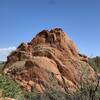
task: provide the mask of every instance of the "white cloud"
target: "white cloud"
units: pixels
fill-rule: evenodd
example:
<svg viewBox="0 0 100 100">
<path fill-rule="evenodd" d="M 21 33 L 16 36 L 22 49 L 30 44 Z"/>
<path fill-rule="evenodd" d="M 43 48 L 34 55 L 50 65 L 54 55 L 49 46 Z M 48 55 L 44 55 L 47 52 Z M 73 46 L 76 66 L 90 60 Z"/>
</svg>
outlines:
<svg viewBox="0 0 100 100">
<path fill-rule="evenodd" d="M 0 48 L 0 61 L 4 61 L 8 58 L 7 57 L 11 51 L 15 50 L 17 48 L 15 47 L 10 47 L 6 48 Z"/>
<path fill-rule="evenodd" d="M 15 47 L 10 47 L 6 48 L 0 48 L 0 52 L 4 51 L 8 51 L 15 50 L 17 48 Z"/>
</svg>

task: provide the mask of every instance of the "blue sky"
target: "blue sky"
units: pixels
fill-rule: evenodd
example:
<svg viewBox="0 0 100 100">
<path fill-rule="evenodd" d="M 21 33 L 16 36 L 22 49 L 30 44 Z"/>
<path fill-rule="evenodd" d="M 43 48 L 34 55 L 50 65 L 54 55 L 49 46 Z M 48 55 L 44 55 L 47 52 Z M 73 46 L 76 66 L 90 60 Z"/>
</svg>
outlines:
<svg viewBox="0 0 100 100">
<path fill-rule="evenodd" d="M 59 27 L 63 28 L 77 45 L 81 53 L 87 54 L 89 56 L 93 56 L 100 55 L 100 9 L 100 0 L 0 0 L 0 60 L 4 60 L 11 50 L 15 49 L 21 42 L 25 42 L 29 41 L 40 31 L 44 29 L 49 29 L 57 27 Z"/>
</svg>

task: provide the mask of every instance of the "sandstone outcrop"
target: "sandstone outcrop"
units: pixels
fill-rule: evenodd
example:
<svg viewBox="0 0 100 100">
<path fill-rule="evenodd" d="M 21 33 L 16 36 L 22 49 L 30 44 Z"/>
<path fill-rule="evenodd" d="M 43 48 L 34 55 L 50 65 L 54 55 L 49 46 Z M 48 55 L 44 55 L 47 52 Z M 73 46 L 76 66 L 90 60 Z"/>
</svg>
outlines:
<svg viewBox="0 0 100 100">
<path fill-rule="evenodd" d="M 8 56 L 7 61 L 4 67 L 4 73 L 11 77 L 13 79 L 17 82 L 25 89 L 29 91 L 31 91 L 34 86 L 39 92 L 43 92 L 46 88 L 46 87 L 50 87 L 52 88 L 54 87 L 62 91 L 66 91 L 66 89 L 73 91 L 82 83 L 80 82 L 94 82 L 95 80 L 95 73 L 94 71 L 88 63 L 88 57 L 84 55 L 80 54 L 75 44 L 74 43 L 63 30 L 59 28 L 56 28 L 49 31 L 48 30 L 44 30 L 37 34 L 36 37 L 33 38 L 31 42 L 27 43 L 23 43 L 14 51 Z"/>
</svg>

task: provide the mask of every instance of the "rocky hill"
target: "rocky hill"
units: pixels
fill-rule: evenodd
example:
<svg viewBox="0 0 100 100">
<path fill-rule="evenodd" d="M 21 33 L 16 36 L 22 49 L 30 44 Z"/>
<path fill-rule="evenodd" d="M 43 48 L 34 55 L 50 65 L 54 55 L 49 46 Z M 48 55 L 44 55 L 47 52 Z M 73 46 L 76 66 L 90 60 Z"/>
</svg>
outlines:
<svg viewBox="0 0 100 100">
<path fill-rule="evenodd" d="M 4 65 L 4 62 L 2 61 L 0 61 L 0 75 L 2 73 L 2 69 Z"/>
<path fill-rule="evenodd" d="M 0 67 L 3 67 L 4 66 L 4 62 L 2 61 L 0 61 Z"/>
<path fill-rule="evenodd" d="M 48 30 L 44 30 L 39 33 L 28 43 L 24 43 L 20 44 L 16 50 L 17 51 L 13 51 L 7 58 L 7 61 L 3 69 L 4 73 L 9 76 L 23 87 L 23 89 L 27 90 L 28 91 L 32 91 L 33 86 L 36 90 L 42 93 L 47 87 L 52 88 L 54 88 L 63 92 L 67 91 L 65 90 L 74 91 L 79 87 L 82 82 L 84 83 L 89 82 L 94 82 L 95 80 L 95 73 L 91 66 L 89 65 L 88 61 L 88 57 L 84 55 L 80 54 L 75 44 L 74 43 L 63 30 L 59 28 L 56 28 L 49 31 Z"/>
<path fill-rule="evenodd" d="M 92 67 L 93 67 L 96 72 L 100 73 L 100 57 L 98 56 L 97 56 L 93 58 L 89 58 L 89 62 Z"/>
</svg>

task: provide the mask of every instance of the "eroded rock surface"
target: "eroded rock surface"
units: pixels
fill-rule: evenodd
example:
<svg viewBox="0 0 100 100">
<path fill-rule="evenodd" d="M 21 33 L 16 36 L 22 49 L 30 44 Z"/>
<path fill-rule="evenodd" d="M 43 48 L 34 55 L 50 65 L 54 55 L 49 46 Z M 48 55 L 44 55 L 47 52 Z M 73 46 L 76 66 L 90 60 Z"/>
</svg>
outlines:
<svg viewBox="0 0 100 100">
<path fill-rule="evenodd" d="M 91 82 L 94 82 L 95 80 L 95 73 L 94 71 L 88 63 L 88 57 L 84 55 L 80 54 L 75 44 L 74 43 L 63 30 L 59 28 L 56 28 L 49 31 L 48 30 L 44 30 L 36 35 L 37 36 L 33 38 L 31 42 L 27 43 L 23 43 L 14 51 L 9 55 L 6 63 L 4 67 L 4 73 L 8 75 L 25 88 L 26 90 L 31 91 L 34 86 L 39 92 L 43 92 L 46 88 L 47 87 L 54 87 L 59 90 L 64 91 L 66 90 L 66 88 L 73 91 L 79 86 L 81 82 L 87 82 L 87 80 Z"/>
</svg>

